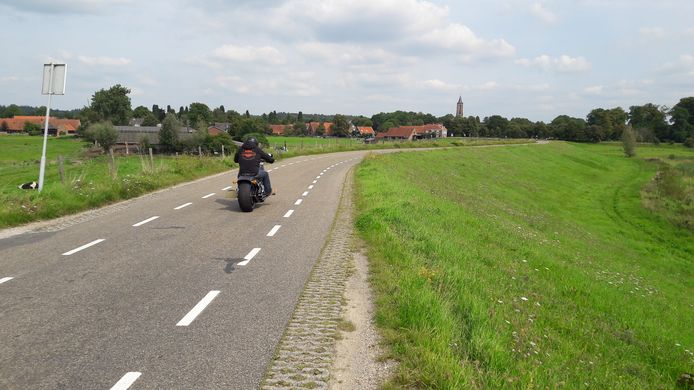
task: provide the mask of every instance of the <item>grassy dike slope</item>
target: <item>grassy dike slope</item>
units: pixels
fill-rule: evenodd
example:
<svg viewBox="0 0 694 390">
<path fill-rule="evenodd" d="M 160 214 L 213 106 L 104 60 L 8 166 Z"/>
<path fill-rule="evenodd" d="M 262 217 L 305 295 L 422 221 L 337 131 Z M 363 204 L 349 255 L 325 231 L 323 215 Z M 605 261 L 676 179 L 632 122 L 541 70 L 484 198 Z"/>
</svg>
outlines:
<svg viewBox="0 0 694 390">
<path fill-rule="evenodd" d="M 367 243 L 377 300 L 377 321 L 401 366 L 390 386 L 447 389 L 470 388 L 673 388 L 681 374 L 694 371 L 694 238 L 693 232 L 676 226 L 641 206 L 640 189 L 655 175 L 657 166 L 644 160 L 623 158 L 619 146 L 554 143 L 547 145 L 457 149 L 417 153 L 399 153 L 368 158 L 357 170 L 358 205 L 357 228 Z"/>
</svg>

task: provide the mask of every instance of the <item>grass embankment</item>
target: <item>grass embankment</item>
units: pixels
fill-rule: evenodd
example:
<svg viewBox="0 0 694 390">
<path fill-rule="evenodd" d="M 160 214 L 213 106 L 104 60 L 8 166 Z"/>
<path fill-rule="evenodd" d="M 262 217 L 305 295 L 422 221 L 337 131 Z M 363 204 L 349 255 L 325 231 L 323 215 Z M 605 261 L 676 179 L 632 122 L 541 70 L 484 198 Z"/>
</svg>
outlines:
<svg viewBox="0 0 694 390">
<path fill-rule="evenodd" d="M 364 144 L 361 139 L 353 138 L 326 138 L 304 137 L 292 137 L 270 136 L 268 140 L 272 152 L 276 155 L 285 158 L 304 155 L 361 150 L 396 149 L 417 148 L 426 148 L 487 145 L 530 143 L 534 140 L 522 139 L 465 138 L 450 138 L 412 141 L 390 141 L 371 144 Z M 286 144 L 288 151 L 278 150 Z"/>
<path fill-rule="evenodd" d="M 116 157 L 116 176 L 112 177 L 108 156 L 88 158 L 84 155 L 85 142 L 72 138 L 50 138 L 47 150 L 47 165 L 43 192 L 17 189 L 18 184 L 38 180 L 42 137 L 14 136 L 2 136 L 0 141 L 0 228 L 13 226 L 32 221 L 58 217 L 141 195 L 151 191 L 226 170 L 234 165 L 230 156 L 223 160 L 219 157 L 167 156 L 155 155 L 152 166 L 148 156 L 142 157 L 138 155 Z M 61 182 L 57 160 L 57 156 L 64 156 L 64 182 Z"/>
<path fill-rule="evenodd" d="M 389 387 L 440 388 L 594 388 L 598 389 L 673 388 L 681 374 L 694 372 L 694 234 L 688 229 L 679 227 L 642 205 L 641 189 L 655 176 L 659 165 L 642 159 L 625 159 L 619 145 L 556 144 L 499 148 L 463 148 L 413 154 L 401 153 L 371 157 L 357 169 L 358 209 L 356 224 L 368 247 L 377 304 L 377 319 L 394 358 L 402 362 Z M 692 150 L 639 147 L 638 154 L 644 157 L 676 155 L 674 161 L 694 161 Z"/>
</svg>

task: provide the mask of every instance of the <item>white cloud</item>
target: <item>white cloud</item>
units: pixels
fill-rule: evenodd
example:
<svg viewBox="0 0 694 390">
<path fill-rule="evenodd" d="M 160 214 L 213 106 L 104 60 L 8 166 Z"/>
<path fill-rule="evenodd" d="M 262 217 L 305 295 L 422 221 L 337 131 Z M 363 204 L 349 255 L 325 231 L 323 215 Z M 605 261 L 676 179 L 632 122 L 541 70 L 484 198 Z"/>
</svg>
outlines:
<svg viewBox="0 0 694 390">
<path fill-rule="evenodd" d="M 685 37 L 687 37 L 694 38 L 694 27 L 689 27 L 691 28 L 687 28 L 684 32 Z"/>
<path fill-rule="evenodd" d="M 643 27 L 639 29 L 639 31 L 640 35 L 646 38 L 651 39 L 661 39 L 665 38 L 666 34 L 665 30 L 663 28 L 659 27 Z"/>
<path fill-rule="evenodd" d="M 599 95 L 603 93 L 604 86 L 600 85 L 596 85 L 592 86 L 589 86 L 584 88 L 584 92 L 587 94 L 595 95 Z"/>
<path fill-rule="evenodd" d="M 503 39 L 485 40 L 478 37 L 466 26 L 459 24 L 450 24 L 443 28 L 437 28 L 422 34 L 418 40 L 426 44 L 452 50 L 454 52 L 461 54 L 464 58 L 469 59 L 479 57 L 504 57 L 513 55 L 515 52 L 515 48 Z"/>
<path fill-rule="evenodd" d="M 265 77 L 261 79 L 252 79 L 235 75 L 231 76 L 220 76 L 216 78 L 215 83 L 224 88 L 229 89 L 241 95 L 268 96 L 299 96 L 303 97 L 320 95 L 321 91 L 312 80 L 315 76 L 309 72 L 301 72 L 297 73 L 290 73 L 283 77 Z"/>
<path fill-rule="evenodd" d="M 213 52 L 213 56 L 220 59 L 246 63 L 257 62 L 265 63 L 275 65 L 280 65 L 286 63 L 286 60 L 279 50 L 271 46 L 253 47 L 255 46 L 239 46 L 228 44 L 217 48 Z"/>
<path fill-rule="evenodd" d="M 19 11 L 43 14 L 86 14 L 105 13 L 114 6 L 134 4 L 134 0 L 30 0 L 10 1 L 2 0 L 0 4 Z"/>
<path fill-rule="evenodd" d="M 567 55 L 562 55 L 557 58 L 553 58 L 547 55 L 543 55 L 530 59 L 525 58 L 516 60 L 515 63 L 522 66 L 539 68 L 546 71 L 567 72 L 585 72 L 591 70 L 591 64 L 583 57 L 571 57 Z"/>
<path fill-rule="evenodd" d="M 515 48 L 503 38 L 487 39 L 476 35 L 469 27 L 451 20 L 448 7 L 438 5 L 430 1 L 420 0 L 289 0 L 262 18 L 272 25 L 272 29 L 278 29 L 289 39 L 296 39 L 308 41 L 319 41 L 325 44 L 346 44 L 371 50 L 377 45 L 388 47 L 388 51 L 404 56 L 408 53 L 436 50 L 458 55 L 468 60 L 482 58 L 510 56 L 515 52 Z M 302 18 L 296 18 L 297 10 L 302 10 Z"/>
<path fill-rule="evenodd" d="M 122 57 L 118 57 L 118 58 L 102 56 L 96 57 L 78 56 L 78 59 L 80 62 L 90 66 L 115 66 L 115 67 L 128 65 L 132 63 L 132 60 Z"/>
<path fill-rule="evenodd" d="M 557 16 L 552 12 L 544 7 L 543 3 L 535 2 L 530 7 L 530 12 L 539 19 L 544 22 L 548 24 L 555 24 L 558 20 Z"/>
<path fill-rule="evenodd" d="M 694 55 L 685 54 L 680 56 L 676 61 L 672 62 L 667 62 L 661 66 L 661 72 L 668 74 L 679 74 L 686 73 L 690 75 L 694 76 Z"/>
<path fill-rule="evenodd" d="M 314 41 L 297 44 L 297 48 L 299 52 L 303 54 L 312 60 L 318 58 L 332 64 L 348 64 L 379 63 L 386 62 L 392 59 L 398 55 L 379 48 L 368 48 L 361 45 L 336 43 L 326 43 Z"/>
<path fill-rule="evenodd" d="M 2 76 L 4 77 L 0 77 L 0 82 L 17 81 L 19 80 L 19 77 L 15 76 Z"/>
</svg>

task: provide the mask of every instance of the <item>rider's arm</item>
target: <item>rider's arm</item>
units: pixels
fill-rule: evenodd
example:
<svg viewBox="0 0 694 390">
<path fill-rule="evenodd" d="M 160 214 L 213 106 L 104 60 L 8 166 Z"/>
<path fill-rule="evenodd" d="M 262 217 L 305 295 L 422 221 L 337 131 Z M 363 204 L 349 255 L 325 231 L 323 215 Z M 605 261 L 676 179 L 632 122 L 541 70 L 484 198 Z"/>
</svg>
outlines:
<svg viewBox="0 0 694 390">
<path fill-rule="evenodd" d="M 262 159 L 263 160 L 269 163 L 274 163 L 274 157 L 265 152 L 261 149 L 258 149 L 260 155 Z"/>
</svg>

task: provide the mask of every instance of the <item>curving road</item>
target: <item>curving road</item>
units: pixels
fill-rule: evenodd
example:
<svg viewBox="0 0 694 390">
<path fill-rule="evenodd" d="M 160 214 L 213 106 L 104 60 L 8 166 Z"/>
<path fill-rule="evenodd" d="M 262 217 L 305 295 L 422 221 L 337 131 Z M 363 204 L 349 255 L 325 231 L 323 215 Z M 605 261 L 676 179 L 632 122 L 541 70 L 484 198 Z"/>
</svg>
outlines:
<svg viewBox="0 0 694 390">
<path fill-rule="evenodd" d="M 0 238 L 0 389 L 174 389 L 257 388 L 328 234 L 336 212 L 345 175 L 366 153 L 362 151 L 287 159 L 267 167 L 277 194 L 250 213 L 240 213 L 236 200 L 227 196 L 235 171 L 168 189 L 35 231 Z"/>
</svg>

